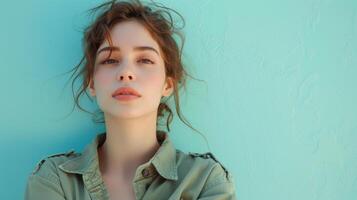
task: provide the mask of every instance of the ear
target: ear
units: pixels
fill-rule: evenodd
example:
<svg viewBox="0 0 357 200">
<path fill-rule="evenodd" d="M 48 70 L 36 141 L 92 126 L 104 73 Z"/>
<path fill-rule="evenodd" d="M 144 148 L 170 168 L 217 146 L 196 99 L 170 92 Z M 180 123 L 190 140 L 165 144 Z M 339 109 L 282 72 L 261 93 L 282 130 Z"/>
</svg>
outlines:
<svg viewBox="0 0 357 200">
<path fill-rule="evenodd" d="M 175 80 L 171 77 L 167 77 L 165 82 L 163 90 L 162 95 L 168 97 L 166 96 L 170 96 L 173 91 L 174 87 L 173 85 L 174 81 Z"/>
<path fill-rule="evenodd" d="M 88 86 L 89 91 L 91 96 L 95 96 L 94 84 L 93 83 L 92 79 L 91 79 Z"/>
</svg>

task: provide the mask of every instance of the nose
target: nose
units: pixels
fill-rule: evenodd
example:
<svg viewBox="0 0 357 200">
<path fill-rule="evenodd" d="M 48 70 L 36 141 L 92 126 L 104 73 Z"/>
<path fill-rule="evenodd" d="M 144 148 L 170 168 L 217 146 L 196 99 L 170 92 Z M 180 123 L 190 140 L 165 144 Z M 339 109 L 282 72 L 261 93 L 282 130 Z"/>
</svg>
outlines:
<svg viewBox="0 0 357 200">
<path fill-rule="evenodd" d="M 121 82 L 126 82 L 135 80 L 135 76 L 132 70 L 131 69 L 133 68 L 131 68 L 129 63 L 126 63 L 126 64 L 123 62 L 117 73 L 117 79 Z"/>
<path fill-rule="evenodd" d="M 129 74 L 123 74 L 125 75 L 120 75 L 119 78 L 120 81 L 126 81 L 133 80 L 133 75 Z"/>
</svg>

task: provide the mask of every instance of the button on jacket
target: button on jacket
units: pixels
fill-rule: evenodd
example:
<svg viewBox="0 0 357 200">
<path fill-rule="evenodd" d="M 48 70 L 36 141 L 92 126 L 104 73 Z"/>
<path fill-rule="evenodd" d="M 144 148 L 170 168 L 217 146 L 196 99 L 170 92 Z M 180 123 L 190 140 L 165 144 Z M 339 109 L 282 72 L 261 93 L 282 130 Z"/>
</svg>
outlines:
<svg viewBox="0 0 357 200">
<path fill-rule="evenodd" d="M 160 144 L 160 148 L 150 160 L 137 168 L 132 183 L 136 199 L 149 200 L 187 200 L 191 199 L 214 200 L 235 200 L 236 196 L 235 187 L 232 174 L 210 153 L 185 153 L 175 148 L 167 133 L 163 131 L 157 131 L 157 138 Z M 28 177 L 25 194 L 25 200 L 109 200 L 109 194 L 103 181 L 99 167 L 97 148 L 103 144 L 106 138 L 106 132 L 96 135 L 91 143 L 87 145 L 82 153 L 77 153 L 73 150 L 63 153 L 47 156 L 38 163 L 33 171 Z"/>
</svg>

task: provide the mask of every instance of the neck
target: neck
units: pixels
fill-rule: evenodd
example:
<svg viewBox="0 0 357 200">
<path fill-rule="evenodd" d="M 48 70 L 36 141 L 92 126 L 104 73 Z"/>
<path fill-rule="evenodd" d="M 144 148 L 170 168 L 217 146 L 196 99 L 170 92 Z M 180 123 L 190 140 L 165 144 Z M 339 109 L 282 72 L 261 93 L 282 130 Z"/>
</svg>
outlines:
<svg viewBox="0 0 357 200">
<path fill-rule="evenodd" d="M 106 135 L 106 139 L 104 143 L 98 151 L 99 153 L 101 169 L 103 174 L 118 174 L 133 177 L 138 166 L 148 161 L 156 152 L 160 146 L 156 137 L 156 113 L 145 116 L 141 118 L 121 119 L 119 120 L 105 114 Z"/>
</svg>

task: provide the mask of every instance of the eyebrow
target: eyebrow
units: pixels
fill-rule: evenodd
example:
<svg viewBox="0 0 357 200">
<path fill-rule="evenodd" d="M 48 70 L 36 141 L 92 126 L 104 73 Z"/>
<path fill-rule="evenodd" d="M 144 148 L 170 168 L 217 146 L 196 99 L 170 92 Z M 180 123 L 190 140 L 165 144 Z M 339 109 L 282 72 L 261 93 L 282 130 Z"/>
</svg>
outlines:
<svg viewBox="0 0 357 200">
<path fill-rule="evenodd" d="M 155 48 L 148 46 L 136 46 L 138 47 L 134 47 L 134 51 L 142 51 L 149 50 L 155 52 L 158 56 L 159 54 L 159 53 Z M 97 54 L 98 56 L 101 52 L 113 50 L 111 51 L 120 51 L 120 48 L 116 46 L 108 46 L 106 47 L 105 47 L 101 49 L 97 52 Z"/>
</svg>

